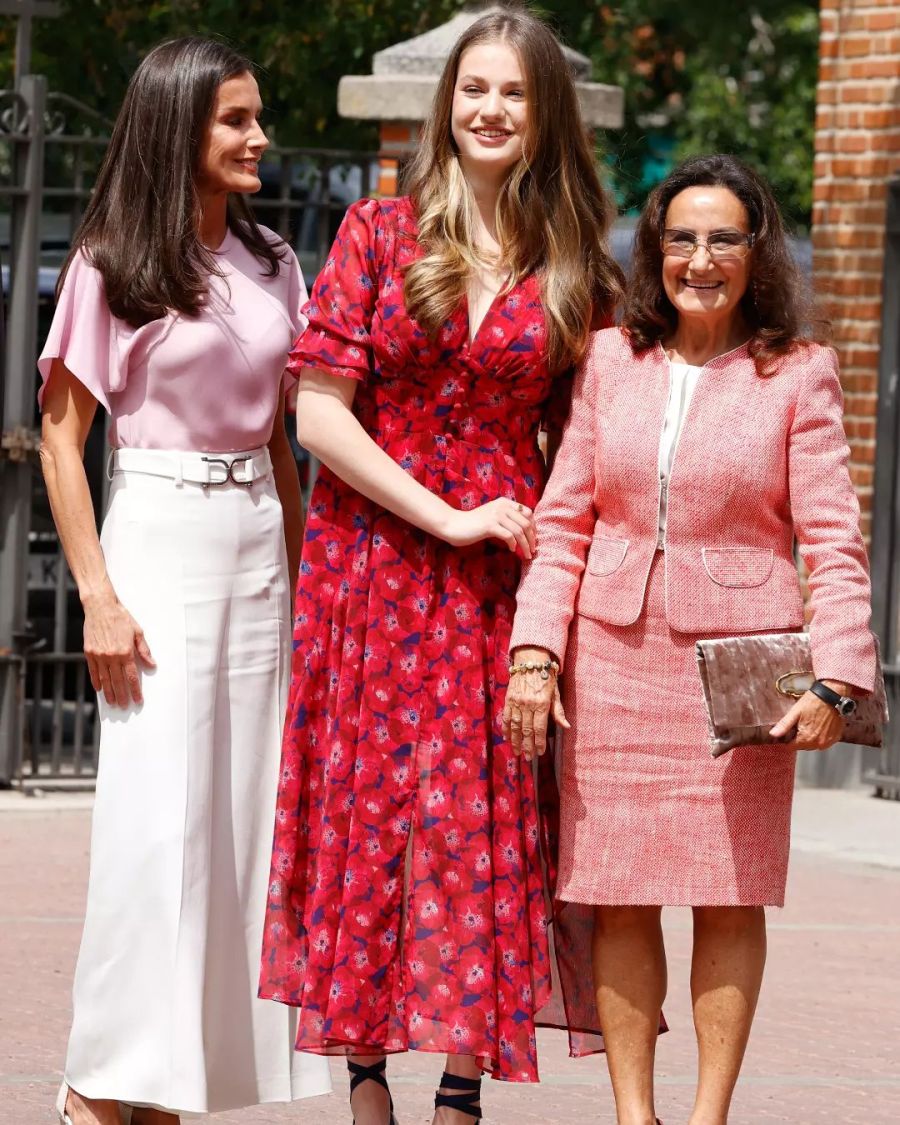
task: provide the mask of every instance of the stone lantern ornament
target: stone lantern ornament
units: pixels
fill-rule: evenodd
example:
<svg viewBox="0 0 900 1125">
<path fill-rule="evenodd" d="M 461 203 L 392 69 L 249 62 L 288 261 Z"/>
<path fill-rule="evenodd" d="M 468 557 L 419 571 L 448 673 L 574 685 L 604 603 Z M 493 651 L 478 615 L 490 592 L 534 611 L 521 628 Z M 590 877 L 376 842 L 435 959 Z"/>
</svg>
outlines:
<svg viewBox="0 0 900 1125">
<path fill-rule="evenodd" d="M 338 88 L 338 113 L 349 119 L 380 121 L 380 152 L 378 195 L 389 197 L 396 194 L 399 162 L 414 149 L 431 105 L 437 82 L 450 51 L 460 35 L 483 15 L 504 10 L 494 4 L 476 9 L 465 9 L 444 24 L 411 39 L 383 49 L 374 55 L 372 75 L 348 75 L 341 78 Z M 572 66 L 584 124 L 590 128 L 620 128 L 623 122 L 623 93 L 622 88 L 590 81 L 592 65 L 587 57 L 562 44 L 563 53 Z"/>
</svg>

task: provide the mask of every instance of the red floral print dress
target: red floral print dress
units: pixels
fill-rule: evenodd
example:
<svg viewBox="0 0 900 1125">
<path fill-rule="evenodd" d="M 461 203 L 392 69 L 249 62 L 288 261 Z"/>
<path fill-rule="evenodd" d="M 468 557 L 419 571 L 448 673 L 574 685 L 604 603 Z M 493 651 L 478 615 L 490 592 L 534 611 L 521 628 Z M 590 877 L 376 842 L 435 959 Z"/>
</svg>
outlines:
<svg viewBox="0 0 900 1125">
<path fill-rule="evenodd" d="M 291 692 L 285 732 L 259 995 L 298 1007 L 297 1049 L 318 1053 L 421 1050 L 475 1055 L 497 1079 L 537 1081 L 534 1015 L 549 996 L 550 968 L 534 780 L 501 735 L 501 716 L 519 559 L 498 541 L 453 548 L 382 509 L 323 468 L 312 496 L 296 598 Z M 537 431 L 555 395 L 565 400 L 566 380 L 551 380 L 545 353 L 545 328 L 538 281 L 531 277 L 495 300 L 471 344 L 464 301 L 431 343 L 403 307 L 403 267 L 421 252 L 411 203 L 401 200 L 361 202 L 350 207 L 306 310 L 310 322 L 290 358 L 294 372 L 309 366 L 359 381 L 353 411 L 372 438 L 423 485 L 461 510 L 504 496 L 534 507 L 544 480 Z"/>
</svg>

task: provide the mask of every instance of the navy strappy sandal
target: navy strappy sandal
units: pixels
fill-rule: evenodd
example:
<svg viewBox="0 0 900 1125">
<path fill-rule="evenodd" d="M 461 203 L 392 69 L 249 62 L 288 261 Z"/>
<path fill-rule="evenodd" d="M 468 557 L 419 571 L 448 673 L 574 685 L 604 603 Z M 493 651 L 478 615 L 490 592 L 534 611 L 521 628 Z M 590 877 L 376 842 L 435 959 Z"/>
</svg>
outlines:
<svg viewBox="0 0 900 1125">
<path fill-rule="evenodd" d="M 350 1092 L 351 1100 L 354 1091 L 362 1083 L 368 1080 L 374 1081 L 380 1085 L 388 1092 L 390 1101 L 389 1107 L 390 1117 L 388 1125 L 398 1125 L 394 1113 L 394 1107 L 385 1074 L 386 1066 L 386 1059 L 382 1059 L 378 1062 L 370 1065 L 365 1065 L 357 1063 L 348 1058 L 347 1064 L 350 1075 Z"/>
<path fill-rule="evenodd" d="M 474 1125 L 479 1125 L 481 1118 L 480 1099 L 481 1079 L 473 1079 L 465 1078 L 444 1072 L 440 1083 L 441 1087 L 462 1092 L 450 1095 L 439 1092 L 435 1093 L 435 1109 L 446 1107 L 468 1115 L 475 1119 Z"/>
</svg>

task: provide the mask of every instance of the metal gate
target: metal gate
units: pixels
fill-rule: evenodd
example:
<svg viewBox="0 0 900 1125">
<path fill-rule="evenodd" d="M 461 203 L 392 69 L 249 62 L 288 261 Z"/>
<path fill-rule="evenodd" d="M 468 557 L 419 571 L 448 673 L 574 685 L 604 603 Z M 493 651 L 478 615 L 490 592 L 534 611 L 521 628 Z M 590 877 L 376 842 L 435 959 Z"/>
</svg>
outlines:
<svg viewBox="0 0 900 1125">
<path fill-rule="evenodd" d="M 898 385 L 900 377 L 900 181 L 899 177 L 888 184 L 888 198 L 883 291 L 882 334 L 880 353 L 872 541 L 873 627 L 880 637 L 886 662 L 885 675 L 888 701 L 894 720 L 887 726 L 885 746 L 880 753 L 878 766 L 866 774 L 865 780 L 874 786 L 878 795 L 900 799 L 900 395 Z"/>
<path fill-rule="evenodd" d="M 38 465 L 37 346 L 49 326 L 57 270 L 66 254 L 108 142 L 110 123 L 74 98 L 48 92 L 44 77 L 22 77 L 15 91 L 0 91 L 0 242 L 6 303 L 5 369 L 0 390 L 2 441 L 0 445 L 0 788 L 11 783 L 94 783 L 99 735 L 94 696 L 81 650 L 82 618 L 77 595 L 56 535 Z M 271 148 L 261 166 L 262 190 L 254 200 L 256 214 L 294 247 L 309 282 L 323 262 L 345 208 L 354 199 L 371 194 L 377 185 L 379 153 L 336 150 Z M 104 418 L 98 417 L 86 449 L 85 462 L 98 516 L 104 504 Z"/>
</svg>

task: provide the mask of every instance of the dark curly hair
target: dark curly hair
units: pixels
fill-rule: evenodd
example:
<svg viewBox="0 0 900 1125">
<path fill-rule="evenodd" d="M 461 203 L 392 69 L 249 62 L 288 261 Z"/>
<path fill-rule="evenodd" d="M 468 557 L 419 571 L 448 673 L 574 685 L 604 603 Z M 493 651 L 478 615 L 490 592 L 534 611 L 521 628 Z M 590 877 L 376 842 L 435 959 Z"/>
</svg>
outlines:
<svg viewBox="0 0 900 1125">
<path fill-rule="evenodd" d="M 797 347 L 827 336 L 827 322 L 812 319 L 812 302 L 809 288 L 789 250 L 783 221 L 771 188 L 760 175 L 732 155 L 711 155 L 688 158 L 652 191 L 636 228 L 631 272 L 622 323 L 627 332 L 633 349 L 638 352 L 651 348 L 675 331 L 679 315 L 665 293 L 662 278 L 663 255 L 660 242 L 668 209 L 673 199 L 685 189 L 696 186 L 715 186 L 729 189 L 745 207 L 754 237 L 748 286 L 739 306 L 752 335 L 749 350 L 761 375 L 770 373 L 776 361 Z"/>
</svg>

